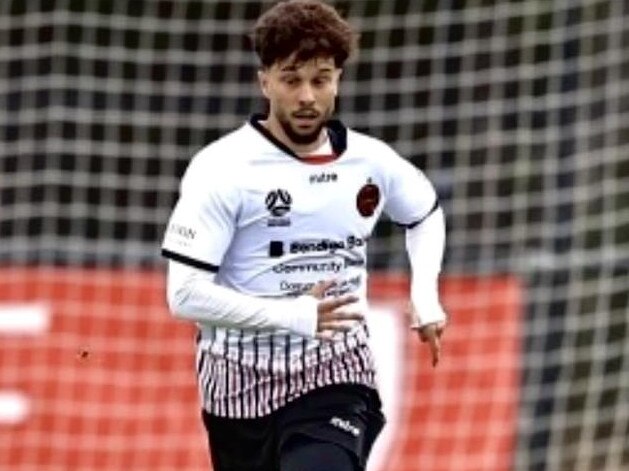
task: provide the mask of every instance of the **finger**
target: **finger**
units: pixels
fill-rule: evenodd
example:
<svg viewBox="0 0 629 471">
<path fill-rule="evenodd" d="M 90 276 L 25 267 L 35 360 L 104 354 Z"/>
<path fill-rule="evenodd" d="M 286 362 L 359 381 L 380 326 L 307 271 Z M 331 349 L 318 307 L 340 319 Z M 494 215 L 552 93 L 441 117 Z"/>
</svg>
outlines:
<svg viewBox="0 0 629 471">
<path fill-rule="evenodd" d="M 324 322 L 329 321 L 358 321 L 364 319 L 364 314 L 360 312 L 354 311 L 350 312 L 340 311 L 327 311 L 320 314 L 320 320 Z"/>
<path fill-rule="evenodd" d="M 327 323 L 323 326 L 319 326 L 319 331 L 315 334 L 315 338 L 325 341 L 329 341 L 333 340 L 335 334 L 349 331 L 353 328 L 351 325 L 340 323 Z"/>
<path fill-rule="evenodd" d="M 323 301 L 320 304 L 321 310 L 328 311 L 332 311 L 340 307 L 357 302 L 360 299 L 354 295 L 345 295 L 343 296 L 337 297 Z"/>
<path fill-rule="evenodd" d="M 434 336 L 429 339 L 429 343 L 431 352 L 432 360 L 432 367 L 436 367 L 440 360 L 441 352 L 441 346 L 439 338 L 436 336 Z"/>
<path fill-rule="evenodd" d="M 422 342 L 426 342 L 429 338 L 435 336 L 440 339 L 445 329 L 445 322 L 438 322 L 440 323 L 429 324 L 421 326 L 415 325 L 411 325 L 411 329 L 417 330 L 422 341 Z"/>
<path fill-rule="evenodd" d="M 316 283 L 307 293 L 319 299 L 323 298 L 327 290 L 336 284 L 336 281 L 332 280 L 323 280 Z"/>
<path fill-rule="evenodd" d="M 318 325 L 318 331 L 323 331 L 346 332 L 352 330 L 356 323 L 355 322 L 351 322 L 340 320 L 330 320 L 322 322 Z"/>
<path fill-rule="evenodd" d="M 439 338 L 441 338 L 445 330 L 445 322 L 440 322 L 436 324 L 436 333 Z"/>
<path fill-rule="evenodd" d="M 315 338 L 322 341 L 331 341 L 334 334 L 334 332 L 329 330 L 323 330 L 325 331 L 318 332 L 315 334 Z"/>
<path fill-rule="evenodd" d="M 364 319 L 364 314 L 361 312 L 338 312 L 338 311 L 333 313 L 333 319 L 344 321 L 359 321 Z"/>
<path fill-rule="evenodd" d="M 412 326 L 412 330 L 413 329 L 417 331 L 421 341 L 424 342 L 428 341 L 432 336 L 433 335 L 432 328 L 429 324 L 428 326 Z"/>
</svg>

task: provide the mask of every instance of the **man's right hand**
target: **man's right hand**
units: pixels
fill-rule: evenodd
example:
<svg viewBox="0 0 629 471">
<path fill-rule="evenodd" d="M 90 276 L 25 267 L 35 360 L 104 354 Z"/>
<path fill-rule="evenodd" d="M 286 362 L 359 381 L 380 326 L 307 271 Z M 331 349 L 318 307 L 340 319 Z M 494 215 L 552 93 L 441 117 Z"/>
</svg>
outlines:
<svg viewBox="0 0 629 471">
<path fill-rule="evenodd" d="M 357 296 L 348 294 L 346 295 L 324 298 L 326 291 L 335 285 L 336 281 L 320 281 L 306 293 L 320 300 L 317 307 L 318 317 L 316 338 L 324 340 L 330 340 L 335 333 L 349 331 L 353 326 L 355 322 L 364 319 L 364 314 L 357 310 L 338 309 L 355 303 L 360 299 Z"/>
</svg>

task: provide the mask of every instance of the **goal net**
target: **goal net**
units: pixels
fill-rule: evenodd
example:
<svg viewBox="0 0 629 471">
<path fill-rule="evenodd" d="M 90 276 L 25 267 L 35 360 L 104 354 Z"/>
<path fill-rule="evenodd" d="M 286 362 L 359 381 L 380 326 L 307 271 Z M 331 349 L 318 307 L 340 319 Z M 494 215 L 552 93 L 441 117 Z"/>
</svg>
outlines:
<svg viewBox="0 0 629 471">
<path fill-rule="evenodd" d="M 432 370 L 425 347 L 407 330 L 400 305 L 407 293 L 403 230 L 384 220 L 370 241 L 375 331 L 374 347 L 380 354 L 382 387 L 391 420 L 373 458 L 372 470 L 613 471 L 629 468 L 629 58 L 629 3 L 619 0 L 365 0 L 333 2 L 361 32 L 360 52 L 343 73 L 338 110 L 346 124 L 387 141 L 428 175 L 436 186 L 447 217 L 448 235 L 442 290 L 451 325 L 445 337 L 443 364 Z M 165 308 L 159 242 L 189 156 L 205 144 L 240 125 L 251 112 L 265 109 L 256 84 L 256 61 L 245 36 L 257 16 L 273 2 L 177 0 L 3 0 L 0 7 L 0 469 L 18 470 L 199 470 L 208 465 L 194 382 L 193 327 L 171 320 Z"/>
</svg>

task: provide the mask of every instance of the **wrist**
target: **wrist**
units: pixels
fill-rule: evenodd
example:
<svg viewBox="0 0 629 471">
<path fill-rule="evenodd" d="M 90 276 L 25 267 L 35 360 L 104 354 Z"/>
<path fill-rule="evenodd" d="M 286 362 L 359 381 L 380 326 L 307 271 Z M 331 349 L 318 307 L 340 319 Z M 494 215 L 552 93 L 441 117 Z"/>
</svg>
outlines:
<svg viewBox="0 0 629 471">
<path fill-rule="evenodd" d="M 275 306 L 269 308 L 273 310 L 278 327 L 286 329 L 294 333 L 305 337 L 314 338 L 317 331 L 317 320 L 318 316 L 317 311 L 318 301 L 315 297 L 308 295 L 304 295 L 288 300 L 281 300 L 275 301 Z"/>
</svg>

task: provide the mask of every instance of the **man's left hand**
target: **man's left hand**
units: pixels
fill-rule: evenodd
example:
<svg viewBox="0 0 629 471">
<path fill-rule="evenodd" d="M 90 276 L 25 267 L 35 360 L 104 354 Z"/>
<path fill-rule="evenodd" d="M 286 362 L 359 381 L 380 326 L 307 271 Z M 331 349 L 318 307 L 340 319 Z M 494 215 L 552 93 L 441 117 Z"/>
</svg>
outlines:
<svg viewBox="0 0 629 471">
<path fill-rule="evenodd" d="M 441 321 L 424 325 L 420 327 L 416 327 L 419 333 L 420 338 L 422 342 L 428 343 L 431 354 L 433 367 L 437 366 L 441 357 L 441 337 L 445 329 L 445 322 Z"/>
</svg>

